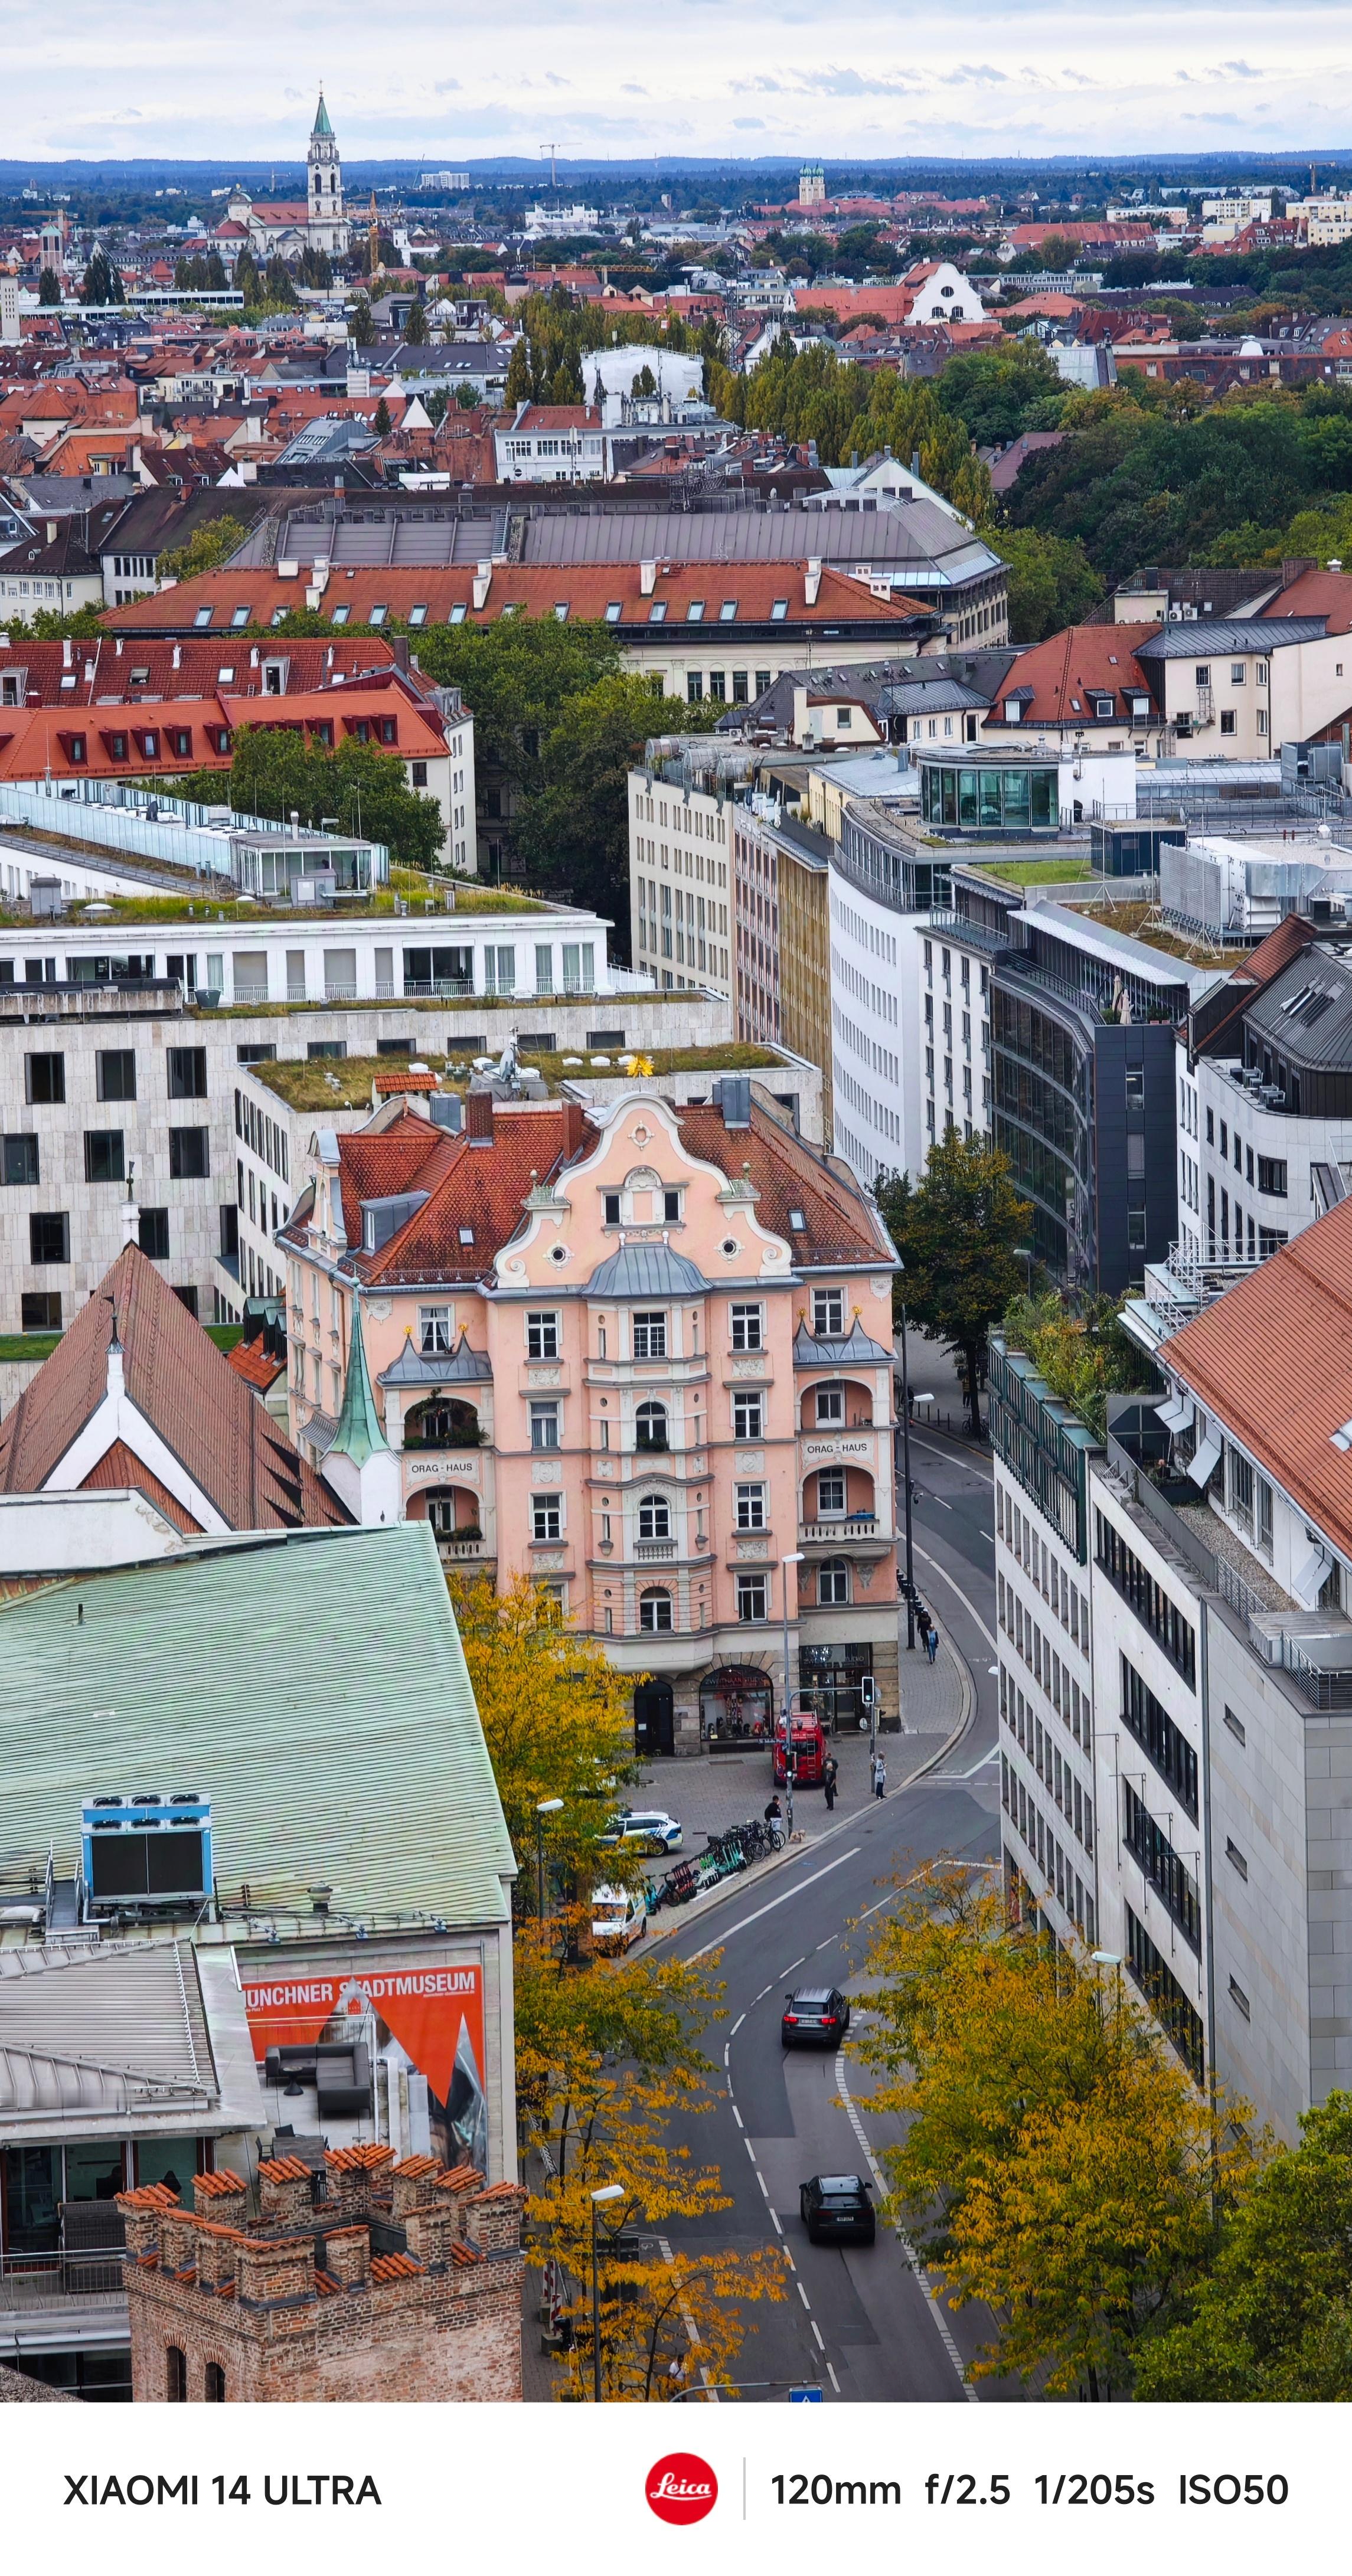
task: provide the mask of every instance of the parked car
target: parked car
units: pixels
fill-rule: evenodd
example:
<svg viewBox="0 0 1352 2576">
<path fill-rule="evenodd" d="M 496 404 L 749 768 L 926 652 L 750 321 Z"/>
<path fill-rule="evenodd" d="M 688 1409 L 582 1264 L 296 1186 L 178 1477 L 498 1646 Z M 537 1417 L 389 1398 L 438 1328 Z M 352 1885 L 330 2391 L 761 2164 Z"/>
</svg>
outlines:
<svg viewBox="0 0 1352 2576">
<path fill-rule="evenodd" d="M 817 2175 L 800 2185 L 800 2211 L 810 2242 L 850 2242 L 873 2244 L 876 2233 L 875 2212 L 869 2195 L 871 2187 L 861 2176 L 851 2175 Z"/>
<path fill-rule="evenodd" d="M 838 1989 L 798 1988 L 786 1998 L 781 2025 L 782 2044 L 786 2048 L 797 2045 L 836 2046 L 849 2026 L 850 2008 L 847 2000 Z"/>
<path fill-rule="evenodd" d="M 600 1840 L 606 1846 L 627 1845 L 647 1855 L 680 1851 L 683 1841 L 683 1824 L 664 1811 L 654 1810 L 625 1810 L 612 1821 Z"/>
<path fill-rule="evenodd" d="M 592 1890 L 592 1939 L 594 1949 L 600 1952 L 623 1952 L 646 1935 L 648 1910 L 645 1888 L 627 1889 L 601 1884 Z"/>
</svg>

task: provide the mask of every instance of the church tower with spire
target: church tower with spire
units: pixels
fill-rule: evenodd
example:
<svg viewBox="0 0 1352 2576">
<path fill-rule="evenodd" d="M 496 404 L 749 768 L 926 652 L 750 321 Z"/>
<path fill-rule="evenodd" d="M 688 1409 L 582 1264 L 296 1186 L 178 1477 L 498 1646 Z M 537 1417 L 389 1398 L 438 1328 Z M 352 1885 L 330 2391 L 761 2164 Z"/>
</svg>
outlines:
<svg viewBox="0 0 1352 2576">
<path fill-rule="evenodd" d="M 345 257 L 349 244 L 349 229 L 345 214 L 341 160 L 321 88 L 315 121 L 307 152 L 307 231 L 310 248 Z"/>
</svg>

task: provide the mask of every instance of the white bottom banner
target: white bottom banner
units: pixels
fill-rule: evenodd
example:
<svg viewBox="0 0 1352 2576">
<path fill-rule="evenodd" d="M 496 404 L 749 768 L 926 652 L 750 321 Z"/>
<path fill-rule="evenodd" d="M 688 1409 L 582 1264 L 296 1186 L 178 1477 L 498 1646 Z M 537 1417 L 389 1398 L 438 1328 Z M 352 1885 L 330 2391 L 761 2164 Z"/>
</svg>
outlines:
<svg viewBox="0 0 1352 2576">
<path fill-rule="evenodd" d="M 103 2576 L 234 2570 L 260 2553 L 311 2551 L 328 2576 L 359 2576 L 415 2553 L 497 2568 L 537 2565 L 556 2576 L 590 2576 L 640 2550 L 644 2567 L 739 2571 L 762 2565 L 820 2575 L 844 2553 L 924 2555 L 949 2576 L 1093 2561 L 1097 2576 L 1224 2564 L 1228 2576 L 1306 2562 L 1341 2530 L 1338 2410 L 1331 2407 L 815 2406 L 793 2408 L 697 2403 L 652 2408 L 442 2407 L 435 2423 L 420 2406 L 238 2407 L 225 2411 L 43 2405 L 0 2411 L 5 2557 L 13 2567 L 56 2544 L 95 2558 Z"/>
</svg>

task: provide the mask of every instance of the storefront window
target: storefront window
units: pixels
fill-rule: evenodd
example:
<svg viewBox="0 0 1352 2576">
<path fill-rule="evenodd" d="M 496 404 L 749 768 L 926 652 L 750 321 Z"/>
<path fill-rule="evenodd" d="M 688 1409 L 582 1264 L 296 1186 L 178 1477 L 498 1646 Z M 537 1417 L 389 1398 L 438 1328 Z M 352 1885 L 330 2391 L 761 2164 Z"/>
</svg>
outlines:
<svg viewBox="0 0 1352 2576">
<path fill-rule="evenodd" d="M 700 1684 L 701 1739 L 709 1746 L 769 1742 L 773 1712 L 773 1693 L 769 1677 L 757 1668 L 731 1666 L 714 1669 Z"/>
<path fill-rule="evenodd" d="M 1001 804 L 1001 772 L 984 768 L 979 772 L 980 794 L 980 821 L 982 829 L 999 829 L 1002 821 Z"/>
<path fill-rule="evenodd" d="M 1026 770 L 1011 770 L 1003 773 L 1004 796 L 1004 819 L 1007 827 L 1017 831 L 1026 831 L 1029 827 L 1029 805 L 1030 773 Z"/>
</svg>

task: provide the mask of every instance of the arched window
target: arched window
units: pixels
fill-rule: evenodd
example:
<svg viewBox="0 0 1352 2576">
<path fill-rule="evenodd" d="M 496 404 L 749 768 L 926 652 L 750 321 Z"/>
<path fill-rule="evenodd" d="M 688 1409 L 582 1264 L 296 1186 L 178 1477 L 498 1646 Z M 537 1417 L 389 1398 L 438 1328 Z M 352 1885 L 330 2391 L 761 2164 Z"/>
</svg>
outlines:
<svg viewBox="0 0 1352 2576">
<path fill-rule="evenodd" d="M 665 1588 L 651 1587 L 641 1592 L 639 1605 L 641 1630 L 646 1633 L 669 1633 L 673 1627 L 672 1596 Z"/>
<path fill-rule="evenodd" d="M 643 1540 L 663 1540 L 669 1538 L 671 1533 L 670 1505 L 666 1497 L 654 1494 L 642 1497 L 639 1506 L 639 1537 Z"/>
<path fill-rule="evenodd" d="M 847 1603 L 849 1599 L 849 1572 L 847 1559 L 838 1558 L 824 1561 L 818 1570 L 818 1603 L 825 1606 Z"/>
<path fill-rule="evenodd" d="M 171 2344 L 166 2350 L 166 2397 L 168 2402 L 187 2402 L 187 2376 L 186 2357 L 183 2349 Z"/>
<path fill-rule="evenodd" d="M 667 1450 L 669 1446 L 667 1407 L 659 1402 L 650 1399 L 639 1406 L 636 1413 L 636 1444 L 639 1450 Z"/>
<path fill-rule="evenodd" d="M 209 2361 L 205 2366 L 204 2397 L 206 2402 L 226 2402 L 226 2385 L 224 2368 L 218 2363 Z"/>
</svg>

